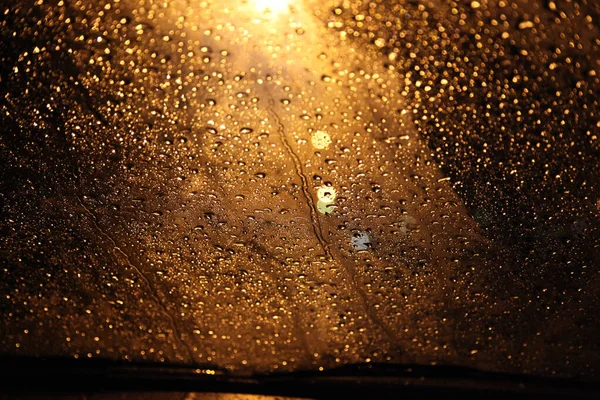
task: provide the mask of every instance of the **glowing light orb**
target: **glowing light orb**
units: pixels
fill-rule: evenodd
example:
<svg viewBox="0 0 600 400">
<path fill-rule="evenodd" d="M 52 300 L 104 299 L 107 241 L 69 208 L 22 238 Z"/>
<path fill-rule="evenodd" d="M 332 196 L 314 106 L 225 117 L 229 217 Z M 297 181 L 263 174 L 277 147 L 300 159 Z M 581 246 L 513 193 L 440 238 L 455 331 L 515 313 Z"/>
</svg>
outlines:
<svg viewBox="0 0 600 400">
<path fill-rule="evenodd" d="M 317 149 L 324 149 L 326 148 L 331 144 L 331 140 L 330 136 L 326 133 L 322 131 L 316 131 L 313 135 L 311 139 L 311 142 L 313 146 Z"/>
<path fill-rule="evenodd" d="M 317 189 L 317 196 L 320 202 L 324 203 L 325 204 L 329 204 L 333 203 L 335 199 L 337 194 L 335 189 L 331 187 L 325 186 L 323 186 Z"/>
<path fill-rule="evenodd" d="M 328 215 L 332 213 L 336 207 L 334 204 L 330 203 L 326 203 L 320 200 L 319 200 L 317 204 L 317 210 L 322 214 Z"/>
</svg>

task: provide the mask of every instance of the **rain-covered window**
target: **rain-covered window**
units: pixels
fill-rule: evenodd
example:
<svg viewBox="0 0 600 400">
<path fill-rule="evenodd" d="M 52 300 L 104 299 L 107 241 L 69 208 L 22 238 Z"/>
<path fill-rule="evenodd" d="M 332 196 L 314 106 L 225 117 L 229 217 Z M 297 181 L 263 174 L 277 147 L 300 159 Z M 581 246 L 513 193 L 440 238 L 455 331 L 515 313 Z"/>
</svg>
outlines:
<svg viewBox="0 0 600 400">
<path fill-rule="evenodd" d="M 6 1 L 0 8 L 0 355 L 56 357 L 217 366 L 235 374 L 328 369 L 355 363 L 444 364 L 545 376 L 598 378 L 600 365 L 600 103 L 600 7 L 592 0 L 419 1 L 115 0 Z"/>
</svg>

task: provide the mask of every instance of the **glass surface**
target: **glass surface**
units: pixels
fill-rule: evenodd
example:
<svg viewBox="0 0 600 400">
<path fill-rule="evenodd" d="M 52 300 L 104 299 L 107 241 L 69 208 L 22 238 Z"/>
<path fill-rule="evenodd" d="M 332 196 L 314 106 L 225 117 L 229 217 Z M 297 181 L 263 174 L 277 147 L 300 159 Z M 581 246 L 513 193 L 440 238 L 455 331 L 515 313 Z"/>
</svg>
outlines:
<svg viewBox="0 0 600 400">
<path fill-rule="evenodd" d="M 89 358 L 219 366 L 237 374 L 326 369 L 359 362 L 446 364 L 546 376 L 599 378 L 600 363 L 600 273 L 600 108 L 598 101 L 600 59 L 599 4 L 593 1 L 269 1 L 39 0 L 2 2 L 0 22 L 0 354 Z"/>
</svg>

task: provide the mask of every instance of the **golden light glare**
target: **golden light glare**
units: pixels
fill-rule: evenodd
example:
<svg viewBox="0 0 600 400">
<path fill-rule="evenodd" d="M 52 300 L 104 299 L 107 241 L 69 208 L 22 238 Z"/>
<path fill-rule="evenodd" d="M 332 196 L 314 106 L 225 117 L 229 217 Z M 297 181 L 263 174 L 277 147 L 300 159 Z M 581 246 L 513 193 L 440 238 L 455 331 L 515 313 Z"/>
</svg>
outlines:
<svg viewBox="0 0 600 400">
<path fill-rule="evenodd" d="M 250 3 L 260 12 L 270 13 L 277 14 L 283 13 L 289 11 L 289 7 L 292 0 L 250 0 Z"/>
</svg>

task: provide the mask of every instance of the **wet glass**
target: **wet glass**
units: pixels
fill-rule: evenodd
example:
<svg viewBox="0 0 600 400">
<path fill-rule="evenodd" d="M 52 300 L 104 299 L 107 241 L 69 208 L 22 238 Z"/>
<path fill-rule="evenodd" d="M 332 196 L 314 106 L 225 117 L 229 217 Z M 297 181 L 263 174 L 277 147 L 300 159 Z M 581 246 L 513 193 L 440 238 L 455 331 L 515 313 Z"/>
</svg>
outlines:
<svg viewBox="0 0 600 400">
<path fill-rule="evenodd" d="M 219 366 L 235 374 L 327 369 L 347 364 L 375 362 L 460 365 L 491 371 L 598 379 L 600 364 L 600 304 L 600 108 L 598 101 L 600 59 L 599 6 L 594 1 L 269 1 L 40 0 L 4 3 L 0 8 L 0 274 L 0 355 L 51 356 Z"/>
</svg>

